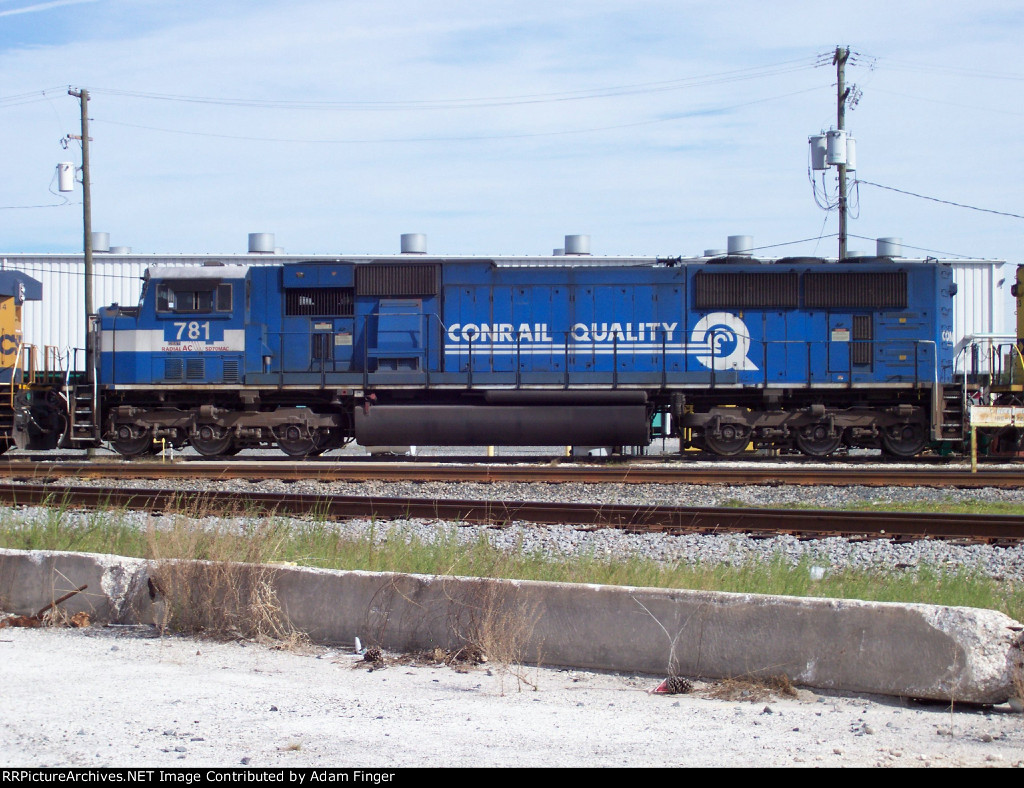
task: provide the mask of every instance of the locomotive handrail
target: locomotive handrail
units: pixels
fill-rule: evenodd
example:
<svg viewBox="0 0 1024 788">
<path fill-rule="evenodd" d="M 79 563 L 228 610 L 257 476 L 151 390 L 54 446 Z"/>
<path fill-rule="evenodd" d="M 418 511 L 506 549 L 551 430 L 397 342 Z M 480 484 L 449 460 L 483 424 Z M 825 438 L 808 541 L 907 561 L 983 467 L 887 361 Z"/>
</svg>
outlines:
<svg viewBox="0 0 1024 788">
<path fill-rule="evenodd" d="M 683 374 L 691 384 L 703 379 L 710 390 L 740 382 L 768 388 L 777 383 L 770 375 L 778 352 L 790 375 L 808 388 L 824 383 L 849 387 L 857 385 L 859 375 L 869 375 L 872 366 L 888 363 L 878 357 L 858 356 L 870 360 L 860 365 L 854 346 L 883 347 L 905 357 L 904 369 L 892 370 L 890 380 L 918 387 L 925 385 L 922 375 L 926 367 L 925 348 L 931 346 L 931 383 L 938 383 L 940 372 L 936 341 L 895 338 L 843 341 L 827 339 L 762 339 L 744 335 L 739 338 L 743 347 L 737 356 L 732 333 L 724 327 L 710 328 L 702 342 L 695 344 L 691 331 L 674 332 L 652 327 L 643 338 L 598 329 L 593 333 L 573 329 L 533 335 L 528 327 L 518 330 L 488 325 L 445 323 L 436 313 L 407 311 L 386 314 L 420 318 L 419 328 L 411 326 L 417 344 L 402 349 L 401 342 L 375 347 L 371 321 L 385 313 L 375 312 L 357 316 L 351 355 L 308 356 L 309 371 L 318 374 L 320 386 L 329 385 L 331 373 L 360 376 L 364 391 L 386 383 L 374 372 L 375 359 L 411 355 L 427 363 L 400 371 L 406 384 L 415 379 L 429 386 L 436 372 L 446 370 L 470 390 L 494 382 L 488 376 L 508 374 L 502 384 L 519 389 L 534 382 L 532 376 L 542 368 L 528 363 L 532 359 L 547 359 L 542 363 L 550 375 L 544 380 L 565 389 L 588 384 L 591 373 L 605 374 L 604 385 L 612 389 L 636 383 L 632 376 L 626 384 L 621 363 L 630 352 L 647 358 L 644 368 L 653 385 L 669 390 L 676 374 Z M 296 360 L 286 361 L 285 351 L 302 332 L 281 331 L 266 337 L 271 348 L 276 346 L 277 369 L 268 369 L 276 386 L 285 386 Z M 433 342 L 432 335 L 439 330 L 443 339 L 440 347 Z"/>
<path fill-rule="evenodd" d="M 1015 352 L 1020 362 L 1020 368 L 1024 371 L 1024 353 L 1018 343 L 1015 342 L 1010 344 L 1011 349 L 1011 358 L 1013 353 Z M 1014 381 L 1013 379 L 1014 373 L 1017 367 L 1011 364 L 1008 383 L 1012 385 Z"/>
<path fill-rule="evenodd" d="M 35 345 L 18 342 L 14 360 L 11 370 L 11 378 L 9 384 L 9 398 L 10 408 L 14 409 L 15 398 L 19 385 L 35 382 L 35 357 L 36 349 Z M 26 360 L 28 362 L 27 379 L 25 366 Z M 21 373 L 19 382 L 17 373 Z"/>
</svg>

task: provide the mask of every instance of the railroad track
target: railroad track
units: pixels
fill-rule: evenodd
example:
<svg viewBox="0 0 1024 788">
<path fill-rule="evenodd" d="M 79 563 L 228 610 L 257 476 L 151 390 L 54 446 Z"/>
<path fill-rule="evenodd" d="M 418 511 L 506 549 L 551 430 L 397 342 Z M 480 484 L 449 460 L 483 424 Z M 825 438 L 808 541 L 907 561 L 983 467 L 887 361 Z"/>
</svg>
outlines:
<svg viewBox="0 0 1024 788">
<path fill-rule="evenodd" d="M 904 541 L 939 538 L 1009 545 L 1024 539 L 1024 516 L 756 509 L 625 505 L 400 498 L 214 491 L 196 491 L 77 487 L 56 488 L 46 484 L 4 484 L 0 486 L 0 502 L 12 505 L 58 505 L 62 507 L 125 508 L 155 512 L 178 512 L 188 516 L 226 515 L 261 516 L 270 514 L 327 519 L 373 518 L 378 519 L 421 518 L 468 524 L 487 524 L 499 527 L 516 522 L 569 525 L 584 529 L 615 528 L 632 532 L 693 533 L 737 532 L 761 535 L 793 534 L 805 538 L 840 536 L 856 538 L 884 538 Z"/>
<path fill-rule="evenodd" d="M 501 482 L 591 483 L 600 484 L 851 485 L 955 488 L 1018 488 L 1024 485 L 1024 465 L 984 466 L 975 473 L 960 467 L 910 467 L 834 466 L 829 468 L 704 466 L 700 467 L 653 467 L 643 464 L 612 466 L 545 464 L 488 464 L 454 465 L 446 463 L 398 462 L 268 462 L 261 460 L 160 462 L 154 461 L 33 462 L 20 460 L 0 460 L 0 478 L 33 480 L 67 477 L 124 479 L 256 479 L 340 481 Z"/>
</svg>

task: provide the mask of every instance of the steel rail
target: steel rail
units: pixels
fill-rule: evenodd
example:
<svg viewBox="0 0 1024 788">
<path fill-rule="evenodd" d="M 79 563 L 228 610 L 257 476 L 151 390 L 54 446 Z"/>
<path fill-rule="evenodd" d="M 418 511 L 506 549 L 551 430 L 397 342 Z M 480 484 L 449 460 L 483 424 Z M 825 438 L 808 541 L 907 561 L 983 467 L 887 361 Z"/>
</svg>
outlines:
<svg viewBox="0 0 1024 788">
<path fill-rule="evenodd" d="M 618 466 L 520 465 L 460 465 L 412 463 L 329 463 L 240 461 L 222 462 L 130 462 L 116 461 L 52 463 L 0 460 L 0 477 L 30 479 L 68 477 L 94 478 L 261 479 L 338 481 L 477 482 L 524 482 L 613 484 L 707 484 L 881 486 L 956 488 L 1018 488 L 1024 485 L 1024 466 L 986 467 L 975 473 L 959 468 L 872 468 L 863 466 L 822 468 L 651 467 L 643 465 Z"/>
<path fill-rule="evenodd" d="M 12 505 L 56 505 L 64 507 L 123 508 L 180 513 L 187 516 L 230 515 L 235 516 L 290 515 L 328 519 L 374 518 L 379 519 L 423 518 L 457 523 L 503 526 L 515 522 L 568 525 L 583 528 L 614 528 L 637 532 L 700 533 L 738 532 L 773 535 L 785 533 L 806 537 L 851 536 L 904 540 L 938 538 L 1008 543 L 1024 539 L 1024 516 L 844 511 L 789 510 L 564 503 L 398 498 L 281 493 L 56 487 L 52 485 L 4 484 L 0 486 L 0 501 Z"/>
</svg>

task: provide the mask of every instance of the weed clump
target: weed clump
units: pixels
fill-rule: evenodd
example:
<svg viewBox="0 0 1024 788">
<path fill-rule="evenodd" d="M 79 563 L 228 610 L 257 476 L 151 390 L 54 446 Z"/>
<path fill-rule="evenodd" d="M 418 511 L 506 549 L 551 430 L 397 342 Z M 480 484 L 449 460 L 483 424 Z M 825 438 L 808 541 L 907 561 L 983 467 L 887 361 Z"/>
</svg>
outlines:
<svg viewBox="0 0 1024 788">
<path fill-rule="evenodd" d="M 254 640 L 293 643 L 302 638 L 291 625 L 278 600 L 275 586 L 279 568 L 271 563 L 279 551 L 283 533 L 270 521 L 259 520 L 239 527 L 226 524 L 216 527 L 205 527 L 188 518 L 177 518 L 169 529 L 150 528 L 148 533 L 149 571 L 149 591 L 161 630 L 225 639 L 241 638 Z"/>
</svg>

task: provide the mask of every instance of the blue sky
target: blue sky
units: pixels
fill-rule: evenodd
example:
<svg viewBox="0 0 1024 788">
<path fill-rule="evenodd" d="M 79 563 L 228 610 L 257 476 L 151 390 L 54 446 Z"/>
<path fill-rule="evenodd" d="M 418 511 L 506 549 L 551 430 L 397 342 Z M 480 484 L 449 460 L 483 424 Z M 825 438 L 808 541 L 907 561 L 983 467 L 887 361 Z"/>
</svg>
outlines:
<svg viewBox="0 0 1024 788">
<path fill-rule="evenodd" d="M 63 151 L 59 140 L 79 131 L 78 101 L 67 95 L 68 85 L 91 91 L 93 227 L 136 252 L 244 253 L 248 232 L 271 232 L 288 253 L 397 253 L 401 232 L 424 232 L 436 254 L 547 254 L 570 233 L 590 233 L 595 254 L 688 255 L 725 246 L 727 235 L 750 234 L 766 254 L 836 254 L 837 216 L 816 206 L 807 174 L 807 136 L 835 125 L 835 73 L 829 54 L 841 43 L 856 53 L 846 75 L 862 92 L 846 123 L 857 139 L 858 176 L 866 181 L 971 206 L 1024 215 L 1024 162 L 1017 139 L 1024 68 L 1018 59 L 1024 16 L 1012 2 L 864 1 L 839 8 L 812 2 L 635 2 L 501 0 L 333 1 L 0 0 L 0 251 L 74 252 L 81 247 L 81 193 L 56 195 L 55 164 L 81 159 L 77 143 Z M 933 202 L 866 185 L 860 186 L 851 236 L 901 236 L 909 252 L 1020 260 L 1023 220 Z M 874 241 L 851 238 L 850 249 L 874 250 Z"/>
</svg>

